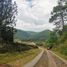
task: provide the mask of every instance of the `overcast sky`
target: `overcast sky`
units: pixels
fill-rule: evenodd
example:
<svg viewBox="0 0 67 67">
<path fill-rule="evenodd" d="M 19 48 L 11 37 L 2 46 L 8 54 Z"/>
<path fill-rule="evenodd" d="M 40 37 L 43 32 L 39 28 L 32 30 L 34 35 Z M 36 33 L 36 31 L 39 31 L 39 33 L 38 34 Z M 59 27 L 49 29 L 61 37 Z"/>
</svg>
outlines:
<svg viewBox="0 0 67 67">
<path fill-rule="evenodd" d="M 16 25 L 16 28 L 21 29 L 27 31 L 42 31 L 47 29 L 51 29 L 50 30 L 55 27 L 52 25 L 54 24 L 50 24 L 49 21 L 50 14 L 53 8 L 57 3 L 57 0 L 14 0 L 17 2 L 18 8 L 18 13 Z"/>
</svg>

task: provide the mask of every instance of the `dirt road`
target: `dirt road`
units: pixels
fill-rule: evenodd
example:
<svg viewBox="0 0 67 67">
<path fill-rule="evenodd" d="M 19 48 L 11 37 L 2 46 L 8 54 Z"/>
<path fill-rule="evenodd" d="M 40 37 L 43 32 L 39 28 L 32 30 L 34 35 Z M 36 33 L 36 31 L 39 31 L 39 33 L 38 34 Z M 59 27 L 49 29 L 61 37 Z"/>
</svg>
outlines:
<svg viewBox="0 0 67 67">
<path fill-rule="evenodd" d="M 23 66 L 21 67 L 67 67 L 67 61 L 58 56 L 51 51 L 49 50 L 44 49 L 42 52 L 31 61 Z M 11 67 L 13 66 L 5 65 L 0 65 L 0 67 Z"/>
<path fill-rule="evenodd" d="M 44 49 L 42 49 L 42 52 L 31 61 L 23 66 L 21 67 L 34 67 L 35 65 L 39 60 L 42 56 L 44 52 Z"/>
<path fill-rule="evenodd" d="M 44 54 L 42 56 L 38 62 L 39 63 L 35 63 L 37 64 L 33 67 L 67 67 L 67 61 L 63 60 L 65 59 L 62 60 L 62 58 L 60 58 L 51 51 L 47 50 L 45 50 Z"/>
<path fill-rule="evenodd" d="M 37 64 L 33 67 L 48 67 L 48 60 L 47 53 L 45 51 L 42 56 L 38 62 L 39 63 L 35 63 Z"/>
</svg>

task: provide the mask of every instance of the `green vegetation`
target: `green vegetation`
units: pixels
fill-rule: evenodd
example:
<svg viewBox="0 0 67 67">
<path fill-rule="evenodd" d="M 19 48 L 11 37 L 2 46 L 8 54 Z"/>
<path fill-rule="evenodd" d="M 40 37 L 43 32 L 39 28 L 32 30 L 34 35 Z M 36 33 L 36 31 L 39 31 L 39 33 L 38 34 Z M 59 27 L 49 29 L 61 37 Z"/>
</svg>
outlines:
<svg viewBox="0 0 67 67">
<path fill-rule="evenodd" d="M 33 32 L 20 30 L 17 29 L 17 32 L 14 37 L 16 39 L 22 40 L 23 42 L 23 40 L 25 41 L 29 40 L 27 41 L 44 41 L 49 38 L 49 35 L 51 31 L 50 30 L 46 30 L 41 32 Z"/>
<path fill-rule="evenodd" d="M 60 56 L 66 59 L 67 59 L 67 36 L 66 38 L 67 35 L 65 34 L 64 34 L 57 40 L 59 41 L 57 45 L 52 49 L 54 51 Z"/>
<path fill-rule="evenodd" d="M 22 58 L 23 63 L 24 63 L 30 60 L 37 55 L 40 51 L 37 46 L 25 44 L 20 43 L 16 42 L 15 44 L 14 39 L 14 34 L 16 31 L 14 28 L 14 27 L 16 24 L 15 25 L 16 19 L 17 18 L 15 18 L 17 14 L 17 5 L 15 1 L 9 0 L 1 0 L 0 3 L 0 10 L 1 8 L 0 13 L 0 64 L 12 62 L 18 60 L 20 60 Z M 19 35 L 19 32 L 17 36 L 18 36 L 22 37 L 20 36 L 25 36 L 24 39 L 29 38 L 30 34 L 26 33 L 25 34 L 24 30 L 22 34 L 21 31 L 20 32 L 21 34 Z M 19 65 L 18 67 L 20 67 Z M 23 40 L 23 37 L 22 38 Z"/>
<path fill-rule="evenodd" d="M 53 11 L 51 12 L 51 18 L 49 19 L 49 22 L 54 23 L 56 25 L 56 28 L 51 32 L 50 37 L 48 40 L 46 40 L 47 47 L 50 49 L 52 48 L 53 51 L 55 51 L 55 53 L 64 58 L 67 59 L 67 23 L 66 23 L 67 21 L 66 20 L 67 18 L 64 17 L 67 17 L 67 11 L 66 10 L 67 10 L 67 3 L 64 1 L 64 5 L 63 5 L 63 1 L 62 0 L 58 2 L 58 5 L 53 8 Z M 61 20 L 60 22 L 59 20 Z M 66 11 L 66 12 L 65 11 Z M 58 21 L 57 21 L 58 20 Z M 61 24 L 60 24 L 61 23 Z"/>
<path fill-rule="evenodd" d="M 44 46 L 48 48 L 48 49 L 52 49 L 56 53 L 62 57 L 66 59 L 67 59 L 67 22 L 66 24 L 67 20 L 67 5 L 66 1 L 63 6 L 62 4 L 64 2 L 59 2 L 57 6 L 54 7 L 52 12 L 51 13 L 51 18 L 49 20 L 50 23 L 54 23 L 56 26 L 56 27 L 53 31 L 47 30 L 40 32 L 35 32 L 25 31 L 17 29 L 17 32 L 16 32 L 15 28 L 14 30 L 15 22 L 16 20 L 15 19 L 17 12 L 17 5 L 15 1 L 13 3 L 12 0 L 1 0 L 0 9 L 1 9 L 0 14 L 0 64 L 8 63 L 10 65 L 15 65 L 15 67 L 20 67 L 20 66 L 33 59 L 36 55 L 40 53 L 40 51 L 37 46 L 38 45 L 39 46 Z M 36 42 L 37 45 L 34 45 L 24 44 L 22 42 L 18 43 L 20 42 L 14 42 L 14 39 L 18 39 L 22 41 L 27 41 L 25 42 L 29 41 L 29 42 L 31 41 Z M 14 34 L 15 32 L 17 33 L 15 34 Z M 16 65 L 17 63 L 17 66 Z"/>
<path fill-rule="evenodd" d="M 14 36 L 15 39 L 24 40 L 25 40 L 29 39 L 31 35 L 28 33 L 28 32 L 17 29 L 17 31 L 15 35 Z"/>
<path fill-rule="evenodd" d="M 50 48 L 50 50 L 53 46 L 54 45 L 57 43 L 57 36 L 54 31 L 50 33 L 50 35 L 49 39 L 46 40 L 46 46 Z"/>
<path fill-rule="evenodd" d="M 63 0 L 59 0 L 58 5 L 54 7 L 51 13 L 51 18 L 49 20 L 50 23 L 54 23 L 55 26 L 56 24 L 56 29 L 58 29 L 62 28 L 64 31 L 64 26 L 67 20 L 66 21 L 67 15 L 67 4 L 64 0 L 64 3 Z M 64 4 L 64 5 L 63 6 L 63 4 Z M 65 17 L 66 17 L 66 18 L 65 19 Z"/>
<path fill-rule="evenodd" d="M 67 59 L 67 25 L 66 26 L 65 24 L 64 31 L 58 31 L 56 34 L 56 30 L 52 31 L 50 35 L 50 37 L 47 41 L 46 39 L 46 46 L 49 48 L 47 49 L 52 49 L 52 50 L 56 52 L 54 53 L 56 53 L 60 56 L 66 59 Z"/>
<path fill-rule="evenodd" d="M 16 19 L 15 18 L 17 14 L 17 5 L 15 1 L 9 0 L 1 0 L 0 3 L 0 10 L 1 8 L 0 13 L 0 42 L 3 42 L 1 43 L 6 42 L 4 43 L 13 42 L 14 41 L 13 36 L 15 31 L 14 28 Z"/>
<path fill-rule="evenodd" d="M 16 65 L 16 64 L 19 65 L 19 66 L 16 67 L 20 67 L 21 64 L 22 65 L 28 62 L 34 58 L 35 56 L 39 54 L 41 50 L 37 49 L 32 49 L 30 50 L 19 53 L 10 53 L 0 54 L 0 64 L 6 63 L 12 65 Z M 17 61 L 19 61 L 18 64 L 17 63 Z"/>
<path fill-rule="evenodd" d="M 0 53 L 6 53 L 9 52 L 7 53 L 19 52 L 20 54 L 20 52 L 29 50 L 35 48 L 39 48 L 37 46 L 24 44 L 20 43 L 16 42 L 18 43 L 6 44 L 5 43 L 2 45 L 0 45 L 1 46 L 0 49 Z"/>
<path fill-rule="evenodd" d="M 33 36 L 32 37 L 34 41 L 44 41 L 49 38 L 49 36 L 51 31 L 49 30 L 45 30 L 43 31 L 38 33 Z"/>
</svg>

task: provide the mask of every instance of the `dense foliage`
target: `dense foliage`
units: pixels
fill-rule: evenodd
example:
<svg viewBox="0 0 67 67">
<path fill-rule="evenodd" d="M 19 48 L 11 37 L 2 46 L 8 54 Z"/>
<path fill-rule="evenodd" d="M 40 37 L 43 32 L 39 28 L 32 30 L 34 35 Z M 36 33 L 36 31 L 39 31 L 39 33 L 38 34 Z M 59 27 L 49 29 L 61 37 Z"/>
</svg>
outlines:
<svg viewBox="0 0 67 67">
<path fill-rule="evenodd" d="M 66 24 L 67 18 L 67 3 L 65 2 L 62 1 L 64 0 L 60 0 L 58 3 L 58 5 L 54 7 L 52 12 L 51 13 L 51 18 L 49 20 L 50 23 L 54 23 L 55 26 L 56 24 L 56 28 L 59 29 L 64 29 L 64 25 Z"/>
<path fill-rule="evenodd" d="M 17 12 L 17 7 L 16 2 L 12 2 L 12 0 L 0 0 L 0 41 L 5 41 L 5 42 L 9 41 L 13 41 L 13 35 L 15 23 L 16 19 L 15 19 Z M 9 39 L 8 40 L 8 38 L 9 38 Z"/>
<path fill-rule="evenodd" d="M 52 33 L 50 34 L 50 38 L 48 40 L 46 40 L 46 43 L 48 48 L 49 47 L 50 50 L 52 48 L 53 50 L 63 55 L 66 57 L 67 56 L 67 2 L 64 1 L 66 3 L 64 4 L 65 5 L 60 7 L 59 5 L 53 8 L 53 12 L 52 12 L 52 15 L 51 18 L 49 20 L 50 22 L 53 22 L 56 26 L 59 26 L 59 27 L 57 27 L 52 31 Z M 59 25 L 60 25 L 60 22 L 62 26 L 62 29 L 59 29 L 60 26 Z M 63 4 L 63 0 L 61 0 Z M 59 20 L 58 22 L 57 20 Z M 62 20 L 60 21 L 60 20 Z M 62 8 L 62 9 L 61 8 Z M 61 9 L 61 10 L 60 9 Z M 66 59 L 67 59 L 67 58 Z"/>
</svg>

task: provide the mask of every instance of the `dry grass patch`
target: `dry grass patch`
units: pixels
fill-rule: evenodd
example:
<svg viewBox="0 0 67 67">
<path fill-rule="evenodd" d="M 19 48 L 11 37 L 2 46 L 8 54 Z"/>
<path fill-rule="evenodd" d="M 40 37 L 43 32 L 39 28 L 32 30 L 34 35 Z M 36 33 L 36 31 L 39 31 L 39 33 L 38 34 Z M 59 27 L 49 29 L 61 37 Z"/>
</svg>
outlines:
<svg viewBox="0 0 67 67">
<path fill-rule="evenodd" d="M 23 65 L 31 60 L 41 52 L 41 50 L 39 49 L 33 49 L 20 53 L 16 53 L 8 54 L 10 53 L 4 54 L 0 54 L 0 64 L 4 64 L 8 63 L 10 66 L 15 67 L 19 67 L 23 66 Z"/>
</svg>

